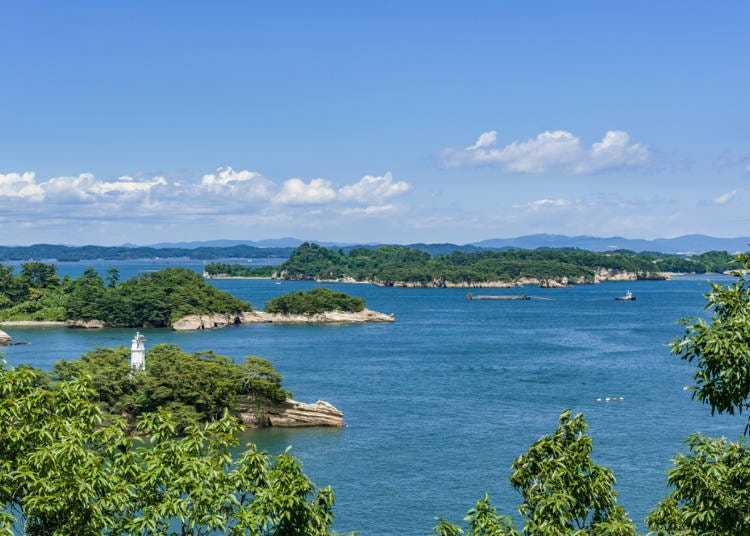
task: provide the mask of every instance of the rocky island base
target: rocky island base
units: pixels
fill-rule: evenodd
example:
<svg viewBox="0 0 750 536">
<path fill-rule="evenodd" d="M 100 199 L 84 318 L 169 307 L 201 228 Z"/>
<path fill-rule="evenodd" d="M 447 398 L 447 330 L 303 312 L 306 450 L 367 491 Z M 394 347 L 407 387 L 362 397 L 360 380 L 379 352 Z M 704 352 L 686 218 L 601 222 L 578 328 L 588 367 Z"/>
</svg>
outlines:
<svg viewBox="0 0 750 536">
<path fill-rule="evenodd" d="M 10 345 L 12 342 L 12 337 L 6 333 L 4 331 L 0 330 L 0 346 L 6 345 Z"/>
<path fill-rule="evenodd" d="M 310 315 L 300 314 L 292 314 L 270 313 L 259 311 L 250 311 L 234 314 L 189 315 L 178 320 L 172 324 L 172 329 L 179 331 L 190 331 L 212 329 L 233 325 L 265 323 L 284 323 L 288 324 L 303 323 L 353 323 L 376 322 L 391 322 L 395 321 L 394 315 L 377 312 L 367 309 L 356 312 L 330 311 Z"/>
<path fill-rule="evenodd" d="M 344 427 L 343 413 L 328 402 L 318 400 L 315 404 L 308 404 L 288 399 L 278 404 L 266 405 L 261 413 L 262 417 L 258 417 L 252 405 L 248 403 L 241 404 L 238 416 L 243 424 L 249 428 L 278 427 Z"/>
</svg>

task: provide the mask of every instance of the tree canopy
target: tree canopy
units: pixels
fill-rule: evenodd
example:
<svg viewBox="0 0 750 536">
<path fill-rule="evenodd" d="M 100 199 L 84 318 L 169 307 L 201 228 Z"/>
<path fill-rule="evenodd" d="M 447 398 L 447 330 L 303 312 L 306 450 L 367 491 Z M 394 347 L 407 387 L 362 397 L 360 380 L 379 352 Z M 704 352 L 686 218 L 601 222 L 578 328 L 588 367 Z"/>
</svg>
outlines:
<svg viewBox="0 0 750 536">
<path fill-rule="evenodd" d="M 266 304 L 265 312 L 285 314 L 302 314 L 311 315 L 331 311 L 358 312 L 364 310 L 365 302 L 362 298 L 354 297 L 347 294 L 320 287 L 305 292 L 299 291 L 276 297 Z"/>
<path fill-rule="evenodd" d="M 215 422 L 186 428 L 184 437 L 175 440 L 177 424 L 166 411 L 144 415 L 137 428 L 143 436 L 127 435 L 124 420 L 103 415 L 88 380 L 84 377 L 49 385 L 39 372 L 27 367 L 9 368 L 0 363 L 0 533 L 36 536 L 153 534 L 158 535 L 204 535 L 212 533 L 267 536 L 275 535 L 312 536 L 331 534 L 334 498 L 331 488 L 317 488 L 303 471 L 299 460 L 287 452 L 271 457 L 248 444 L 239 456 L 233 455 L 241 425 L 226 412 Z"/>
<path fill-rule="evenodd" d="M 138 421 L 143 415 L 160 410 L 170 410 L 180 432 L 189 426 L 218 419 L 225 410 L 236 411 L 240 399 L 248 399 L 260 412 L 265 405 L 279 403 L 293 395 L 282 387 L 282 378 L 267 360 L 252 355 L 237 365 L 230 359 L 211 352 L 185 353 L 177 345 L 159 344 L 148 351 L 146 371 L 133 372 L 129 363 L 129 349 L 122 346 L 118 348 L 98 348 L 73 361 L 62 360 L 54 364 L 52 378 L 67 381 L 88 376 L 102 410 L 108 415 L 126 415 L 133 421 Z"/>
<path fill-rule="evenodd" d="M 250 310 L 252 306 L 204 282 L 200 274 L 182 267 L 173 267 L 155 272 L 144 273 L 122 282 L 116 269 L 109 271 L 105 282 L 94 269 L 89 268 L 78 279 L 58 278 L 54 266 L 40 263 L 26 263 L 19 274 L 14 274 L 12 269 L 0 265 L 0 320 L 99 320 L 110 326 L 135 327 L 166 327 L 176 320 L 189 314 L 232 313 Z"/>
</svg>

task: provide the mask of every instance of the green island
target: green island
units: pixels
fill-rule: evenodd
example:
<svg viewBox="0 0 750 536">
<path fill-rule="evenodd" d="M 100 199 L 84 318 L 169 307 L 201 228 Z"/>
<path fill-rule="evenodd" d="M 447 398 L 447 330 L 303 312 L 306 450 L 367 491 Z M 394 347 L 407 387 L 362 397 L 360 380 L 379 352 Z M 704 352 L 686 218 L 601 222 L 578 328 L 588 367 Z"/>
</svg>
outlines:
<svg viewBox="0 0 750 536">
<path fill-rule="evenodd" d="M 242 426 L 226 409 L 219 415 L 214 404 L 176 408 L 194 417 L 202 411 L 207 424 L 185 426 L 182 438 L 175 417 L 167 410 L 141 414 L 135 429 L 141 436 L 130 434 L 127 421 L 117 414 L 126 404 L 152 408 L 164 386 L 157 383 L 136 392 L 153 397 L 151 407 L 122 391 L 108 400 L 99 400 L 111 386 L 134 390 L 112 379 L 112 371 L 124 372 L 122 350 L 96 350 L 78 362 L 56 364 L 57 382 L 32 367 L 7 367 L 0 358 L 0 534 L 13 534 L 16 529 L 33 536 L 75 534 L 177 534 L 198 536 L 212 533 L 305 536 L 331 536 L 335 498 L 331 488 L 318 488 L 303 471 L 299 460 L 288 453 L 270 457 L 249 443 L 241 453 L 234 452 Z M 603 535 L 637 535 L 635 525 L 617 501 L 614 471 L 592 461 L 593 444 L 584 416 L 564 410 L 556 430 L 536 441 L 511 464 L 510 484 L 520 495 L 521 528 L 509 517 L 498 513 L 486 492 L 468 511 L 462 527 L 439 516 L 431 534 L 439 536 Z M 651 535 L 750 535 L 750 421 L 738 442 L 693 433 L 686 439 L 687 452 L 677 454 L 667 472 L 668 492 L 645 519 Z M 695 365 L 693 397 L 714 412 L 733 414 L 750 410 L 750 322 L 750 255 L 738 255 L 741 266 L 732 285 L 712 284 L 707 300 L 708 319 L 683 319 L 684 334 L 671 343 L 672 354 Z M 197 354 L 186 358 L 177 347 L 164 347 L 164 364 L 173 359 L 206 361 L 206 371 L 222 370 L 218 384 L 234 383 L 244 368 L 221 367 L 222 358 Z M 261 388 L 277 394 L 280 384 L 270 375 Z M 203 396 L 209 387 L 197 385 L 196 392 Z"/>
<path fill-rule="evenodd" d="M 59 278 L 54 265 L 35 262 L 21 264 L 21 271 L 15 275 L 13 267 L 0 266 L 0 320 L 7 321 L 29 320 L 34 321 L 83 321 L 96 320 L 113 327 L 168 327 L 178 319 L 191 314 L 232 313 L 251 310 L 251 305 L 207 284 L 199 274 L 186 268 L 174 267 L 142 274 L 120 283 L 117 269 L 110 269 L 106 278 L 102 279 L 94 269 L 89 268 L 78 278 Z"/>
<path fill-rule="evenodd" d="M 205 266 L 205 276 L 210 277 L 274 277 L 292 280 L 332 280 L 373 283 L 386 286 L 480 286 L 501 283 L 511 284 L 529 282 L 553 281 L 564 283 L 592 283 L 609 279 L 652 279 L 665 278 L 667 273 L 692 273 L 725 272 L 733 267 L 734 256 L 726 252 L 710 252 L 693 256 L 687 256 L 653 253 L 636 253 L 624 250 L 602 253 L 573 249 L 545 249 L 465 252 L 459 251 L 433 256 L 420 250 L 397 246 L 381 246 L 375 249 L 359 248 L 345 252 L 306 242 L 299 246 L 285 262 L 278 266 L 252 268 L 238 264 L 210 263 Z"/>
<path fill-rule="evenodd" d="M 320 287 L 305 292 L 298 291 L 276 297 L 267 303 L 264 309 L 265 313 L 303 315 L 313 315 L 331 311 L 358 312 L 365 310 L 365 302 L 362 298 L 352 297 L 347 294 Z"/>
<path fill-rule="evenodd" d="M 218 420 L 225 410 L 235 415 L 242 411 L 251 411 L 256 419 L 262 419 L 267 406 L 281 403 L 294 396 L 282 387 L 282 377 L 267 360 L 252 355 L 238 364 L 228 357 L 217 355 L 211 351 L 191 353 L 184 352 L 176 345 L 160 344 L 148 349 L 146 370 L 133 371 L 129 359 L 131 350 L 123 346 L 116 348 L 97 348 L 72 361 L 61 360 L 56 363 L 49 376 L 52 381 L 70 381 L 87 376 L 103 414 L 109 417 L 123 415 L 132 429 L 144 414 L 162 410 L 170 411 L 180 434 L 189 426 Z"/>
</svg>

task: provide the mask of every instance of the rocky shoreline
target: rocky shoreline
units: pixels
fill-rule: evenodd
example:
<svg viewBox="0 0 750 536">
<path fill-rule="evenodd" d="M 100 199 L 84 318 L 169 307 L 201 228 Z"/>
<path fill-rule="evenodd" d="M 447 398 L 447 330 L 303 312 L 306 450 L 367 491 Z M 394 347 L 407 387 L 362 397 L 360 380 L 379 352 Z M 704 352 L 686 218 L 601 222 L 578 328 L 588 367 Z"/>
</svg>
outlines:
<svg viewBox="0 0 750 536">
<path fill-rule="evenodd" d="M 6 333 L 4 331 L 0 330 L 0 346 L 8 345 L 12 344 L 12 337 Z"/>
<path fill-rule="evenodd" d="M 259 417 L 250 401 L 240 402 L 238 416 L 243 424 L 248 428 L 279 427 L 289 428 L 304 427 L 344 427 L 343 413 L 328 402 L 318 401 L 312 404 L 304 403 L 287 398 L 283 403 L 263 406 Z"/>
<path fill-rule="evenodd" d="M 523 277 L 513 281 L 460 281 L 456 282 L 437 279 L 426 282 L 400 281 L 385 281 L 377 279 L 363 280 L 358 280 L 348 276 L 334 279 L 313 279 L 317 283 L 371 284 L 377 286 L 407 288 L 515 288 L 527 286 L 536 286 L 542 288 L 565 288 L 573 285 L 588 284 L 598 284 L 602 282 L 621 282 L 641 280 L 670 280 L 672 274 L 662 272 L 646 273 L 646 274 L 622 270 L 599 268 L 594 273 L 593 278 L 584 276 L 576 277 L 563 276 L 559 277 L 539 278 Z M 248 277 L 236 276 L 230 276 L 222 274 L 210 275 L 204 273 L 204 277 L 212 279 L 243 279 Z M 282 272 L 266 279 L 293 281 L 297 279 L 287 279 Z"/>
<path fill-rule="evenodd" d="M 376 322 L 391 322 L 395 321 L 394 315 L 377 312 L 368 309 L 358 312 L 331 311 L 312 315 L 288 315 L 258 311 L 253 311 L 230 314 L 217 313 L 204 315 L 189 315 L 180 319 L 172 324 L 172 329 L 176 331 L 190 331 L 221 328 L 226 326 L 265 323 L 289 324 L 312 323 L 318 324 L 325 323 L 353 323 Z"/>
</svg>

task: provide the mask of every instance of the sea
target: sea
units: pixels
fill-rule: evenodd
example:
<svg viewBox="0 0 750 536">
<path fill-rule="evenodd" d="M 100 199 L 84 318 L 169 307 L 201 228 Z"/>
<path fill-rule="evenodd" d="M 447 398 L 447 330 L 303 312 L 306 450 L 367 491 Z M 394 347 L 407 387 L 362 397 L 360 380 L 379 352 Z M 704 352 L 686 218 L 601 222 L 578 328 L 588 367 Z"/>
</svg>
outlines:
<svg viewBox="0 0 750 536">
<path fill-rule="evenodd" d="M 365 299 L 369 309 L 396 314 L 394 323 L 350 325 L 247 325 L 200 332 L 176 332 L 166 329 L 146 329 L 147 346 L 171 342 L 190 352 L 208 350 L 240 360 L 253 354 L 270 360 L 298 401 L 326 400 L 344 412 L 346 428 L 272 429 L 247 431 L 241 439 L 273 454 L 290 447 L 301 460 L 305 471 L 319 487 L 330 485 L 336 494 L 335 531 L 359 531 L 364 535 L 429 535 L 438 515 L 457 523 L 486 491 L 497 510 L 521 523 L 517 510 L 522 498 L 509 484 L 510 466 L 534 441 L 556 429 L 559 415 L 568 408 L 585 415 L 593 442 L 593 460 L 614 470 L 619 501 L 642 530 L 644 517 L 667 494 L 666 473 L 676 453 L 687 450 L 683 442 L 693 431 L 737 440 L 743 432 L 746 416 L 711 415 L 710 408 L 690 398 L 694 366 L 671 355 L 667 344 L 685 332 L 679 318 L 706 316 L 704 295 L 710 290 L 709 282 L 730 284 L 731 276 L 680 276 L 671 280 L 585 285 L 561 289 L 474 289 L 473 294 L 530 294 L 531 301 L 468 301 L 464 289 L 383 288 L 365 284 L 327 284 L 321 285 Z M 47 370 L 59 359 L 74 359 L 95 347 L 128 346 L 135 332 L 131 329 L 4 328 L 26 344 L 4 348 L 9 365 L 30 364 Z M 277 295 L 318 286 L 315 282 L 292 282 L 263 279 L 209 280 L 209 283 L 259 307 Z M 117 266 L 123 278 L 167 266 L 166 261 L 59 263 L 58 273 L 77 277 L 89 265 L 102 272 Z M 201 271 L 202 263 L 182 260 L 179 264 Z M 636 301 L 615 301 L 629 289 Z"/>
</svg>

